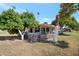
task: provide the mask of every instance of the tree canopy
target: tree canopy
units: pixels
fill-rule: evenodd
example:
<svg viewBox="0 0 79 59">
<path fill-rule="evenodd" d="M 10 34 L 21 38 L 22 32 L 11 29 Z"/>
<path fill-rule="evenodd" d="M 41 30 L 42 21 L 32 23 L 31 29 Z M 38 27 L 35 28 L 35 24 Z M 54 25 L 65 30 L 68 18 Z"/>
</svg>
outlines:
<svg viewBox="0 0 79 59">
<path fill-rule="evenodd" d="M 61 3 L 60 5 L 59 18 L 60 16 L 59 23 L 62 27 L 64 24 L 65 24 L 69 26 L 70 28 L 75 29 L 79 29 L 79 24 L 73 16 L 72 18 L 72 14 L 77 13 L 75 12 L 79 11 L 79 3 Z M 56 24 L 58 22 L 57 19 L 53 21 L 52 20 L 52 24 Z"/>
<path fill-rule="evenodd" d="M 66 19 L 76 12 L 77 11 L 79 10 L 79 3 L 61 3 L 60 5 L 60 9 L 59 13 L 60 17 Z"/>
<path fill-rule="evenodd" d="M 28 28 L 31 27 L 36 27 L 40 24 L 39 23 L 36 19 L 33 13 L 28 12 L 24 12 L 21 14 L 18 13 L 15 8 L 10 8 L 10 9 L 3 11 L 0 16 L 0 29 L 4 30 L 8 30 L 10 33 L 10 30 L 14 32 L 13 30 L 24 30 L 27 26 Z"/>
<path fill-rule="evenodd" d="M 11 33 L 12 29 L 13 30 L 23 30 L 24 27 L 23 24 L 22 20 L 19 13 L 14 10 L 16 9 L 9 9 L 7 10 L 2 12 L 0 16 L 0 29 L 5 30 L 9 30 L 7 31 Z M 17 31 L 13 31 L 12 33 L 15 33 Z"/>
<path fill-rule="evenodd" d="M 24 26 L 25 27 L 31 28 L 36 27 L 40 26 L 39 25 L 39 23 L 36 19 L 33 13 L 27 12 L 23 12 L 21 15 L 21 19 L 23 20 Z"/>
</svg>

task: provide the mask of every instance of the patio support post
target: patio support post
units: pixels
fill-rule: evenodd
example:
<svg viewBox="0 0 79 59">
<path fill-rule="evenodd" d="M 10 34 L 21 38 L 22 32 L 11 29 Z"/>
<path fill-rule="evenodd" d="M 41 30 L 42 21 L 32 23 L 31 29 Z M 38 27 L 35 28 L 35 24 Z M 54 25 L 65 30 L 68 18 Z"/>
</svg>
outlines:
<svg viewBox="0 0 79 59">
<path fill-rule="evenodd" d="M 35 33 L 35 28 L 33 28 L 33 33 Z"/>
<path fill-rule="evenodd" d="M 40 28 L 40 34 L 41 32 L 41 26 Z"/>
<path fill-rule="evenodd" d="M 45 34 L 46 32 L 46 26 L 45 28 Z"/>
</svg>

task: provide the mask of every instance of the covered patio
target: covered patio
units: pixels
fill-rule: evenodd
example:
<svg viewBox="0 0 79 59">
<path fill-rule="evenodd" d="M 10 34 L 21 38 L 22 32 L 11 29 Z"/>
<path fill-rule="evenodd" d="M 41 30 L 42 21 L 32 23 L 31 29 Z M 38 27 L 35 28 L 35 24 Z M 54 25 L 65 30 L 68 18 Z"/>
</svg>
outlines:
<svg viewBox="0 0 79 59">
<path fill-rule="evenodd" d="M 38 32 L 46 34 L 44 33 L 51 33 L 54 28 L 54 25 L 43 23 L 45 24 L 41 24 L 36 28 L 37 27 L 33 28 L 32 29 L 31 27 L 29 32 L 34 33 Z"/>
<path fill-rule="evenodd" d="M 53 36 L 52 32 L 54 28 L 54 25 L 50 25 L 50 24 L 45 23 L 43 24 L 39 24 L 41 25 L 37 28 L 31 28 L 28 34 L 28 39 L 30 39 L 32 41 L 37 41 L 46 40 L 52 38 Z"/>
</svg>

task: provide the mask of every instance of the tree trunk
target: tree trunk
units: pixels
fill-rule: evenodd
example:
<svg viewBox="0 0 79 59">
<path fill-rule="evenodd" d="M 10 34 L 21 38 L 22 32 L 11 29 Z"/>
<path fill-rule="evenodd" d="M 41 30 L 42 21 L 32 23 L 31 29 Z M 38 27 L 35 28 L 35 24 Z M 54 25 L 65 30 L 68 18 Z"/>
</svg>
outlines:
<svg viewBox="0 0 79 59">
<path fill-rule="evenodd" d="M 24 34 L 22 34 L 21 37 L 22 40 L 24 40 Z"/>
<path fill-rule="evenodd" d="M 22 34 L 23 33 L 19 30 L 18 29 L 20 36 L 21 34 L 21 39 L 24 40 L 24 33 Z"/>
</svg>

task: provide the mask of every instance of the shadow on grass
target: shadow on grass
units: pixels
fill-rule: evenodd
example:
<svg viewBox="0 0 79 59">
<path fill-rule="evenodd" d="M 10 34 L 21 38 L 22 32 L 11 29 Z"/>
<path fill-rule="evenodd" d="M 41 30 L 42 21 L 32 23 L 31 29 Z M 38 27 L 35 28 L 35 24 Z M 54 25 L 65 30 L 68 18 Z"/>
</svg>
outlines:
<svg viewBox="0 0 79 59">
<path fill-rule="evenodd" d="M 39 41 L 37 42 L 46 43 L 52 43 L 49 41 Z"/>
<path fill-rule="evenodd" d="M 68 34 L 62 33 L 64 34 L 60 34 L 60 36 L 71 36 Z"/>
<path fill-rule="evenodd" d="M 57 46 L 61 48 L 69 48 L 69 44 L 68 46 L 69 43 L 65 41 L 58 41 L 56 45 L 54 42 L 45 40 L 40 40 L 35 42 L 46 43 L 51 43 L 53 45 Z"/>
<path fill-rule="evenodd" d="M 0 36 L 0 41 L 8 40 L 12 40 L 19 39 L 21 38 L 18 36 Z"/>
<path fill-rule="evenodd" d="M 61 48 L 68 48 L 69 47 L 68 44 L 70 44 L 64 41 L 58 41 L 58 44 L 55 45 Z"/>
<path fill-rule="evenodd" d="M 69 48 L 69 45 L 67 44 L 70 44 L 64 41 L 58 41 L 58 43 L 56 45 L 54 42 L 48 41 L 39 41 L 42 43 L 52 43 L 52 44 L 61 48 Z"/>
</svg>

